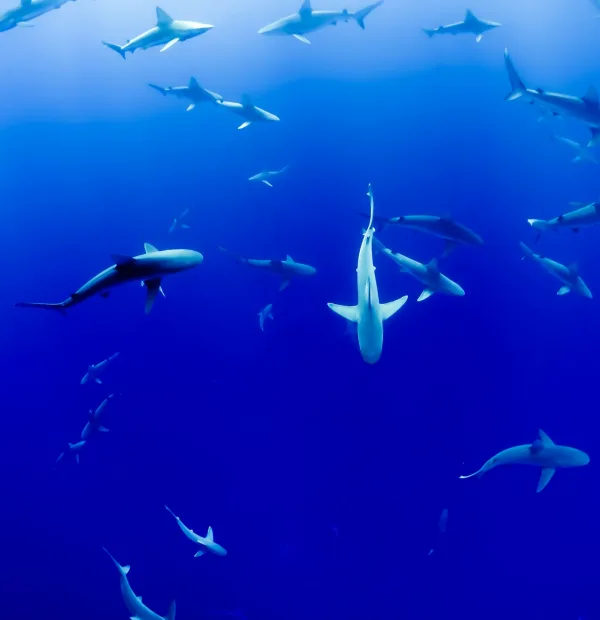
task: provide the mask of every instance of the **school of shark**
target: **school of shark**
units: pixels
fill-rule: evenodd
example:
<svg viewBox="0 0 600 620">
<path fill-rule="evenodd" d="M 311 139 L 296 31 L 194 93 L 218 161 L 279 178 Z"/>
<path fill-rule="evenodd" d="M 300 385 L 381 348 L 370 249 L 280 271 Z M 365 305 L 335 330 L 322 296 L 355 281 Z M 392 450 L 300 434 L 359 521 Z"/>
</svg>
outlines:
<svg viewBox="0 0 600 620">
<path fill-rule="evenodd" d="M 418 305 L 432 297 L 446 296 L 454 303 L 473 291 L 462 289 L 459 275 L 446 268 L 445 259 L 453 252 L 478 252 L 485 240 L 474 230 L 449 216 L 436 214 L 393 214 L 377 202 L 377 188 L 367 185 L 364 196 L 357 196 L 356 209 L 365 227 L 357 226 L 357 263 L 347 265 L 347 273 L 356 273 L 356 290 L 349 301 L 332 294 L 333 298 L 348 304 L 329 302 L 327 307 L 346 321 L 357 337 L 357 353 L 367 365 L 376 364 L 384 354 L 384 324 L 412 301 L 402 291 L 380 294 L 376 276 L 377 261 L 392 261 L 400 272 L 418 281 L 423 290 L 416 300 Z M 95 297 L 108 298 L 115 287 L 135 283 L 146 300 L 140 300 L 140 313 L 150 314 L 156 303 L 176 303 L 176 299 L 166 297 L 162 284 L 172 276 L 193 279 L 193 273 L 204 268 L 204 255 L 190 248 L 160 249 L 146 242 L 135 256 L 105 253 L 111 260 L 106 268 L 82 283 L 74 283 L 73 292 L 57 291 L 55 301 L 31 299 L 15 302 L 18 308 L 42 309 L 67 316 L 79 306 Z M 569 117 L 589 129 L 589 142 L 584 145 L 563 135 L 555 135 L 556 145 L 573 155 L 573 162 L 597 164 L 594 148 L 600 145 L 600 97 L 594 85 L 580 96 L 530 88 L 518 68 L 518 60 L 505 50 L 503 60 L 509 90 L 505 101 L 527 103 L 542 115 Z M 558 280 L 557 296 L 571 294 L 591 300 L 592 294 L 574 262 L 566 266 L 540 253 L 536 245 L 545 234 L 565 229 L 576 232 L 600 224 L 600 202 L 572 203 L 570 209 L 552 219 L 527 219 L 533 238 L 529 245 L 515 238 L 515 251 L 520 248 L 521 256 Z M 273 21 L 258 30 L 257 37 L 288 37 L 304 45 L 314 45 L 313 33 L 341 24 L 355 24 L 357 36 L 369 36 L 368 20 L 386 17 L 384 0 L 355 10 L 313 8 L 314 0 L 304 0 L 296 12 L 283 17 L 273 16 Z M 462 475 L 461 479 L 479 478 L 503 465 L 526 465 L 540 469 L 537 493 L 544 490 L 558 470 L 579 468 L 589 464 L 590 456 L 576 448 L 557 444 L 541 429 L 536 437 L 529 437 L 530 443 L 510 447 L 498 452 L 473 473 Z M 154 24 L 140 24 L 141 33 L 124 42 L 100 41 L 117 62 L 129 59 L 137 51 L 157 49 L 146 53 L 161 53 L 201 36 L 218 36 L 219 26 L 173 17 L 157 6 Z M 147 84 L 156 94 L 182 101 L 182 111 L 191 112 L 199 106 L 212 106 L 233 119 L 239 130 L 260 131 L 260 125 L 281 121 L 275 113 L 257 105 L 248 94 L 239 101 L 230 101 L 191 77 L 186 85 Z M 288 286 L 309 286 L 310 279 L 318 277 L 318 268 L 288 256 L 275 258 L 246 256 L 220 246 L 222 259 L 229 269 L 247 268 L 268 274 L 263 277 L 274 280 L 274 296 L 284 294 Z M 118 393 L 110 393 L 84 418 L 82 431 L 65 448 L 55 463 L 64 466 L 69 460 L 82 467 L 89 442 L 109 432 L 103 418 L 118 399 Z M 501 36 L 503 23 L 481 18 L 467 9 L 456 22 L 422 30 L 434 46 L 441 35 L 469 36 L 482 45 L 486 37 Z M 77 0 L 21 0 L 20 4 L 0 15 L 0 32 L 32 26 L 32 22 L 57 9 L 76 10 Z M 396 246 L 388 247 L 376 236 L 384 229 L 391 236 L 398 229 L 409 229 L 438 239 L 440 253 L 424 263 L 398 252 Z M 130 567 L 121 564 L 105 549 L 118 576 L 123 600 L 132 620 L 175 620 L 176 607 L 174 601 L 164 617 L 154 612 L 135 594 L 129 582 Z M 181 531 L 193 557 L 226 558 L 227 550 L 216 541 L 213 529 L 205 524 L 206 536 L 194 533 L 170 507 L 164 507 Z M 278 169 L 258 171 L 247 179 L 262 192 L 284 191 L 287 176 L 294 174 L 294 166 L 282 161 Z M 80 384 L 104 386 L 104 374 L 117 365 L 120 355 L 117 351 L 105 359 L 89 365 Z M 257 314 L 257 328 L 265 333 L 276 316 L 277 301 L 265 300 L 265 305 Z M 169 231 L 174 238 L 191 227 L 189 207 L 174 216 Z M 440 517 L 439 532 L 444 534 L 449 513 L 446 508 Z M 194 521 L 194 515 L 185 515 L 186 523 Z M 576 476 L 575 471 L 558 475 Z"/>
</svg>

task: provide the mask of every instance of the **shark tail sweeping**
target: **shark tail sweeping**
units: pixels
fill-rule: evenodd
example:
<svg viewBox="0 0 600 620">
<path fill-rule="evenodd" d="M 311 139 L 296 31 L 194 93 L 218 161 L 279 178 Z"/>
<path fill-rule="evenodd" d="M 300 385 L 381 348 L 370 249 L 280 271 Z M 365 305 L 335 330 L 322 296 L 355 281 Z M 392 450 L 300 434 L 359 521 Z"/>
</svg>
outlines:
<svg viewBox="0 0 600 620">
<path fill-rule="evenodd" d="M 506 68 L 507 70 L 511 86 L 511 91 L 505 98 L 505 100 L 510 101 L 516 100 L 522 96 L 526 90 L 525 86 L 518 74 L 511 59 L 507 49 L 505 49 L 504 55 Z"/>
<path fill-rule="evenodd" d="M 38 308 L 57 311 L 66 316 L 66 310 L 68 303 L 63 301 L 59 303 L 51 303 L 29 302 L 21 302 L 15 303 L 16 307 Z"/>
<path fill-rule="evenodd" d="M 474 477 L 481 477 L 486 471 L 483 466 L 482 468 L 471 474 L 467 475 L 463 475 L 459 476 L 459 479 L 468 479 Z"/>
<path fill-rule="evenodd" d="M 431 38 L 436 34 L 436 30 L 423 28 L 423 32 L 429 37 L 427 38 Z"/>
<path fill-rule="evenodd" d="M 116 44 L 111 43 L 103 41 L 102 40 L 103 46 L 104 44 L 107 48 L 111 49 L 119 54 L 124 60 L 126 59 L 125 52 L 122 47 Z"/>
<path fill-rule="evenodd" d="M 364 21 L 367 16 L 376 9 L 384 3 L 384 0 L 380 0 L 362 9 L 355 12 L 354 16 L 360 28 L 364 30 L 365 28 L 365 23 Z"/>
<path fill-rule="evenodd" d="M 525 259 L 526 257 L 530 258 L 534 258 L 535 254 L 528 246 L 521 242 L 519 242 L 519 244 L 524 256 L 521 258 Z"/>
<path fill-rule="evenodd" d="M 243 256 L 234 252 L 233 252 L 222 246 L 219 246 L 218 249 L 222 252 L 231 256 L 235 259 L 238 264 L 243 264 L 247 263 L 247 259 Z"/>
<path fill-rule="evenodd" d="M 167 92 L 167 89 L 163 87 L 153 84 L 149 84 L 147 85 L 160 93 L 164 96 L 166 96 Z"/>
</svg>

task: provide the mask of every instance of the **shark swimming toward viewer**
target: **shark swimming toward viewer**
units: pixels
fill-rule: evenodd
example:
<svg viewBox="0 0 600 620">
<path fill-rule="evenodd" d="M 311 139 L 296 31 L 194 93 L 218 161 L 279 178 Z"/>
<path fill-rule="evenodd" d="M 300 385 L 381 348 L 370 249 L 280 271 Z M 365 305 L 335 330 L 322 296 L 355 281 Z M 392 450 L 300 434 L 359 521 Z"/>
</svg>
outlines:
<svg viewBox="0 0 600 620">
<path fill-rule="evenodd" d="M 161 287 L 162 277 L 190 269 L 202 263 L 204 257 L 200 253 L 192 250 L 182 249 L 157 251 L 151 244 L 145 244 L 146 252 L 135 257 L 117 254 L 111 255 L 116 264 L 107 268 L 87 282 L 62 302 L 56 303 L 20 302 L 15 305 L 19 307 L 39 308 L 59 311 L 63 313 L 68 309 L 83 302 L 96 295 L 107 297 L 112 289 L 123 284 L 140 280 L 147 288 L 146 313 L 149 312 Z"/>
<path fill-rule="evenodd" d="M 357 332 L 360 351 L 364 361 L 370 364 L 376 363 L 381 356 L 383 343 L 383 323 L 397 312 L 406 302 L 408 297 L 404 296 L 394 301 L 384 304 L 380 303 L 373 261 L 373 241 L 375 230 L 373 226 L 374 216 L 374 199 L 371 185 L 369 185 L 368 194 L 370 201 L 370 218 L 368 228 L 364 233 L 359 252 L 357 268 L 357 304 L 353 306 L 347 306 L 331 303 L 327 304 L 330 309 L 347 320 L 357 324 Z"/>
<path fill-rule="evenodd" d="M 341 22 L 348 22 L 353 20 L 364 30 L 366 17 L 383 4 L 383 0 L 374 3 L 356 12 L 350 12 L 346 9 L 342 10 L 313 10 L 311 0 L 304 0 L 298 12 L 278 20 L 260 29 L 257 34 L 272 36 L 292 36 L 302 43 L 311 44 L 305 35 L 330 26 L 334 26 Z"/>
<path fill-rule="evenodd" d="M 542 491 L 551 480 L 557 469 L 562 468 L 571 468 L 585 466 L 590 462 L 590 457 L 583 451 L 571 447 L 556 445 L 540 428 L 538 438 L 532 444 L 516 446 L 502 451 L 490 459 L 477 471 L 472 474 L 460 476 L 460 479 L 467 479 L 475 476 L 479 477 L 497 466 L 512 464 L 516 464 L 537 466 L 542 468 L 541 475 L 537 488 L 538 493 Z"/>
<path fill-rule="evenodd" d="M 600 101 L 597 89 L 591 85 L 584 97 L 579 97 L 537 89 L 527 88 L 521 79 L 516 70 L 507 49 L 504 50 L 505 63 L 511 86 L 511 91 L 504 99 L 508 101 L 513 101 L 521 98 L 530 103 L 538 105 L 544 110 L 558 116 L 567 116 L 585 123 L 591 131 L 591 138 L 587 146 L 594 146 L 600 143 Z"/>
<path fill-rule="evenodd" d="M 182 42 L 203 34 L 214 28 L 214 26 L 197 22 L 190 21 L 174 20 L 163 10 L 157 6 L 156 11 L 157 22 L 156 26 L 128 41 L 123 46 L 103 41 L 104 45 L 116 52 L 125 60 L 127 51 L 132 53 L 139 49 L 146 49 L 157 46 L 163 46 L 161 50 L 162 53 L 180 41 Z"/>
<path fill-rule="evenodd" d="M 214 541 L 214 534 L 211 526 L 209 527 L 206 537 L 200 536 L 190 529 L 185 526 L 179 517 L 175 515 L 171 509 L 166 505 L 165 508 L 175 519 L 179 527 L 188 539 L 189 539 L 201 547 L 202 548 L 195 553 L 194 557 L 202 557 L 206 552 L 222 557 L 227 556 L 227 551 L 220 545 Z"/>
<path fill-rule="evenodd" d="M 429 38 L 431 38 L 436 35 L 445 34 L 457 35 L 460 34 L 471 34 L 476 35 L 476 43 L 482 40 L 483 34 L 493 29 L 500 27 L 502 24 L 496 22 L 478 19 L 471 10 L 467 10 L 463 21 L 458 22 L 447 25 L 443 25 L 433 29 L 422 29 Z"/>
<path fill-rule="evenodd" d="M 531 259 L 538 264 L 549 273 L 561 281 L 563 285 L 558 291 L 557 295 L 561 296 L 574 291 L 587 298 L 592 298 L 591 292 L 579 274 L 576 263 L 566 266 L 553 260 L 536 253 L 523 243 L 519 243 L 524 254 L 523 259 L 527 257 Z"/>
</svg>

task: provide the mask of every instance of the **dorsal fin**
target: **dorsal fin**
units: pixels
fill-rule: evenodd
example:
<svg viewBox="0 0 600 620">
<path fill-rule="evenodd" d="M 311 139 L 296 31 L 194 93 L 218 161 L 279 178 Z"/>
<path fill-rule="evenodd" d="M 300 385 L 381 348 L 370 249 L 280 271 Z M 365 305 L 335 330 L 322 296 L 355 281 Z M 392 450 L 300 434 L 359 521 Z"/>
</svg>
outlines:
<svg viewBox="0 0 600 620">
<path fill-rule="evenodd" d="M 307 14 L 312 13 L 312 11 L 311 0 L 304 0 L 301 7 L 300 6 L 299 13 L 302 14 Z"/>
<path fill-rule="evenodd" d="M 210 542 L 214 542 L 214 533 L 212 527 L 209 526 L 206 537 L 206 540 Z"/>
<path fill-rule="evenodd" d="M 539 440 L 544 447 L 554 446 L 555 444 L 554 443 L 545 432 L 541 429 L 540 428 L 538 432 L 539 436 Z"/>
<path fill-rule="evenodd" d="M 294 262 L 293 258 L 289 255 L 286 256 L 286 261 L 292 263 Z"/>
<path fill-rule="evenodd" d="M 244 94 L 242 97 L 242 105 L 245 107 L 254 107 L 253 104 L 251 97 L 247 94 Z"/>
<path fill-rule="evenodd" d="M 21 6 L 24 7 L 30 6 L 32 4 L 32 0 L 21 0 Z"/>
<path fill-rule="evenodd" d="M 600 105 L 600 101 L 599 97 L 598 92 L 595 86 L 591 85 L 588 89 L 586 93 L 582 98 L 585 103 L 591 106 L 596 106 L 596 107 Z"/>
<path fill-rule="evenodd" d="M 474 14 L 473 13 L 470 9 L 467 9 L 465 15 L 464 21 L 466 22 L 471 21 L 478 21 Z"/>
<path fill-rule="evenodd" d="M 157 24 L 159 26 L 166 26 L 172 24 L 173 20 L 164 10 L 159 7 L 156 8 Z"/>
<path fill-rule="evenodd" d="M 574 262 L 569 265 L 568 266 L 569 272 L 572 274 L 578 275 L 579 271 L 578 264 L 577 262 Z"/>
<path fill-rule="evenodd" d="M 194 90 L 200 90 L 201 87 L 195 77 L 192 76 L 189 81 L 188 88 Z M 183 213 L 180 217 L 180 218 L 184 217 Z"/>
<path fill-rule="evenodd" d="M 130 573 L 131 566 L 129 565 L 127 565 L 122 567 L 122 570 L 125 575 L 128 575 L 129 571 Z"/>
<path fill-rule="evenodd" d="M 153 253 L 158 252 L 158 249 L 156 247 L 149 243 L 145 243 L 144 246 L 145 253 L 150 254 L 148 253 Z"/>
<path fill-rule="evenodd" d="M 433 258 L 427 265 L 428 270 L 435 273 L 439 273 L 439 269 L 438 262 L 437 258 Z"/>
</svg>

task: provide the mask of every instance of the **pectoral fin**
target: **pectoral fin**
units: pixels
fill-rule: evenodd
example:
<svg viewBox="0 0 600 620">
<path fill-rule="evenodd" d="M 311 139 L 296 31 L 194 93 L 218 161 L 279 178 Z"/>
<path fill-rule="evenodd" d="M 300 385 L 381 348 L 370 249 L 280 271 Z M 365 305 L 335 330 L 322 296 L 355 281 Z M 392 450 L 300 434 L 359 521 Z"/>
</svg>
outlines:
<svg viewBox="0 0 600 620">
<path fill-rule="evenodd" d="M 162 291 L 161 282 L 160 278 L 157 278 L 144 281 L 147 289 L 147 294 L 145 306 L 145 313 L 148 314 L 151 310 L 153 306 L 155 299 L 160 291 L 164 297 L 164 292 Z"/>
<path fill-rule="evenodd" d="M 200 550 L 196 552 L 194 556 L 196 558 L 201 557 L 206 553 Z"/>
<path fill-rule="evenodd" d="M 238 130 L 244 129 L 251 125 L 251 121 L 247 121 L 243 123 L 238 127 Z"/>
<path fill-rule="evenodd" d="M 434 291 L 433 291 L 429 289 L 425 289 L 421 294 L 417 300 L 419 302 L 425 300 L 434 294 Z"/>
<path fill-rule="evenodd" d="M 479 34 L 481 35 L 477 35 L 476 40 L 477 44 L 478 43 L 482 40 L 483 35 Z"/>
<path fill-rule="evenodd" d="M 307 38 L 303 36 L 298 34 L 295 34 L 292 36 L 301 42 L 310 45 L 311 43 Z"/>
<path fill-rule="evenodd" d="M 165 45 L 160 51 L 161 52 L 163 52 L 167 50 L 177 43 L 180 39 L 178 38 L 174 38 Z"/>
<path fill-rule="evenodd" d="M 561 296 L 567 294 L 571 291 L 571 288 L 569 286 L 565 285 L 566 286 L 561 287 L 557 293 L 557 295 Z"/>
<path fill-rule="evenodd" d="M 332 303 L 328 303 L 328 307 L 333 311 L 347 320 L 357 324 L 358 321 L 358 306 L 348 306 L 340 305 Z"/>
<path fill-rule="evenodd" d="M 543 468 L 541 474 L 541 475 L 536 492 L 539 493 L 545 488 L 552 478 L 556 470 L 552 468 Z"/>
<path fill-rule="evenodd" d="M 382 320 L 384 321 L 388 319 L 396 313 L 406 302 L 409 296 L 403 296 L 403 297 L 394 301 L 383 304 L 380 305 Z"/>
<path fill-rule="evenodd" d="M 196 104 L 195 103 L 191 103 L 187 108 L 186 110 L 187 112 L 192 111 L 195 107 Z"/>
<path fill-rule="evenodd" d="M 286 289 L 289 285 L 291 281 L 290 279 L 283 279 L 281 282 L 279 289 L 279 293 L 280 292 Z"/>
<path fill-rule="evenodd" d="M 273 186 L 269 181 L 263 180 L 262 183 L 272 188 Z"/>
</svg>

